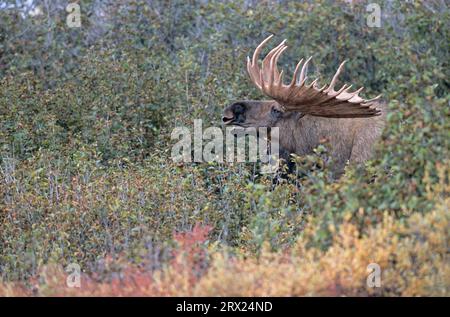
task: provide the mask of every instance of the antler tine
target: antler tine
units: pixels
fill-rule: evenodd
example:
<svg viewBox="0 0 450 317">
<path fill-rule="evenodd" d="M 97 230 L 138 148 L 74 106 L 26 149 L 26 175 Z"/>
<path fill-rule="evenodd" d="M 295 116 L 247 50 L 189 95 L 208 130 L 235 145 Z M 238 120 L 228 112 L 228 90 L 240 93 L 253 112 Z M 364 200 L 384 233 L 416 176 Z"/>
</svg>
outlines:
<svg viewBox="0 0 450 317">
<path fill-rule="evenodd" d="M 306 86 L 309 88 L 313 87 L 316 88 L 317 88 L 316 85 L 318 81 L 318 79 L 316 79 L 310 84 Z"/>
<path fill-rule="evenodd" d="M 273 59 L 273 57 L 277 55 L 278 51 L 284 47 L 285 45 L 286 40 L 283 40 L 280 44 L 269 52 L 265 58 L 264 57 L 263 63 L 270 63 Z"/>
<path fill-rule="evenodd" d="M 364 100 L 364 103 L 369 103 L 377 100 L 382 97 L 382 94 L 379 95 L 374 98 L 366 100 Z"/>
<path fill-rule="evenodd" d="M 261 66 L 262 68 L 259 72 L 259 76 L 261 84 L 261 88 L 264 93 L 270 93 L 273 85 L 274 80 L 276 80 L 278 76 L 275 72 L 273 64 L 273 61 L 280 51 L 286 47 L 284 45 L 285 41 L 282 41 L 277 47 L 270 51 L 264 59 Z"/>
<path fill-rule="evenodd" d="M 303 57 L 297 64 L 295 68 L 292 80 L 289 86 L 292 87 L 296 84 L 298 71 L 303 61 Z"/>
<path fill-rule="evenodd" d="M 349 93 L 349 91 L 352 87 L 353 85 L 352 84 L 348 86 L 343 92 L 345 93 Z"/>
<path fill-rule="evenodd" d="M 359 97 L 359 93 L 365 88 L 363 87 L 360 88 L 354 92 L 352 93 L 352 97 L 348 100 L 351 102 L 360 101 L 357 99 L 362 99 Z"/>
<path fill-rule="evenodd" d="M 276 80 L 280 80 L 281 79 L 280 74 L 277 67 L 278 59 L 287 48 L 287 46 L 285 45 L 281 47 L 280 48 L 273 56 L 271 60 L 271 64 L 272 72 L 275 83 L 276 83 Z"/>
<path fill-rule="evenodd" d="M 252 66 L 254 66 L 256 64 L 259 57 L 260 52 L 264 46 L 273 36 L 273 34 L 272 34 L 260 43 L 255 50 L 253 56 L 252 62 Z"/>
<path fill-rule="evenodd" d="M 327 93 L 333 90 L 339 75 L 341 72 L 344 66 L 347 61 L 348 60 L 344 60 L 340 65 L 337 70 L 330 83 L 329 88 L 324 92 L 328 92 Z"/>
<path fill-rule="evenodd" d="M 276 83 L 278 85 L 283 85 L 283 78 L 282 80 L 283 74 L 283 69 L 280 73 L 280 74 Z"/>
<path fill-rule="evenodd" d="M 260 69 L 259 68 L 258 63 L 259 55 L 264 46 L 273 36 L 274 35 L 270 35 L 258 45 L 253 54 L 252 59 L 249 58 L 251 57 L 247 57 L 247 70 L 251 79 L 254 83 L 259 89 L 262 89 L 263 83 Z"/>
<path fill-rule="evenodd" d="M 360 87 L 359 89 L 354 92 L 354 96 L 358 96 L 358 95 L 364 88 L 365 87 Z"/>
<path fill-rule="evenodd" d="M 270 85 L 273 81 L 274 72 L 273 69 L 273 58 L 277 55 L 280 50 L 284 48 L 284 44 L 286 40 L 284 40 L 276 47 L 270 51 L 264 59 L 262 63 L 262 67 L 263 79 L 267 80 L 269 84 Z"/>
<path fill-rule="evenodd" d="M 332 95 L 336 97 L 337 96 L 340 94 L 348 87 L 347 84 L 344 84 L 338 91 L 333 94 Z"/>
<path fill-rule="evenodd" d="M 303 66 L 301 71 L 299 80 L 299 84 L 301 87 L 306 80 L 307 68 L 307 66 L 309 62 L 312 58 L 312 56 L 310 56 L 306 61 Z"/>
<path fill-rule="evenodd" d="M 270 35 L 258 45 L 253 54 L 252 59 L 249 58 L 251 57 L 247 57 L 247 70 L 248 72 L 250 77 L 256 86 L 261 89 L 263 85 L 263 83 L 260 69 L 258 65 L 258 61 L 259 57 L 261 51 L 265 45 L 273 36 L 274 35 Z"/>
<path fill-rule="evenodd" d="M 247 71 L 251 79 L 256 86 L 260 89 L 261 89 L 261 81 L 259 79 L 259 75 L 258 73 L 258 78 L 255 78 L 255 74 L 254 74 L 252 66 L 250 57 L 247 56 Z"/>
<path fill-rule="evenodd" d="M 353 85 L 351 85 L 349 86 L 339 94 L 337 96 L 336 94 L 336 99 L 338 99 L 342 101 L 348 101 L 356 95 L 354 94 L 358 92 L 356 91 L 352 93 L 349 93 L 349 91 Z"/>
<path fill-rule="evenodd" d="M 328 88 L 327 87 L 327 84 L 323 84 L 325 85 L 318 89 L 321 93 L 324 89 Z"/>
</svg>

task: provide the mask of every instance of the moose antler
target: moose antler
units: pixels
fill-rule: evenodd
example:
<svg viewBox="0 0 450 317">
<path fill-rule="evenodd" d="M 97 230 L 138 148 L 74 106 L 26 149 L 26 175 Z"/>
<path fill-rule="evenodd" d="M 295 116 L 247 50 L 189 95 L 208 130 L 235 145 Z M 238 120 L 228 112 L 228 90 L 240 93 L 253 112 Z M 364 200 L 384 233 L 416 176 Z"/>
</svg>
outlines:
<svg viewBox="0 0 450 317">
<path fill-rule="evenodd" d="M 363 99 L 359 95 L 363 87 L 353 92 L 348 92 L 352 86 L 345 85 L 336 91 L 334 89 L 337 79 L 346 61 L 341 63 L 329 85 L 325 85 L 319 89 L 317 85 L 318 78 L 309 84 L 306 84 L 307 76 L 307 66 L 312 57 L 308 58 L 301 69 L 299 78 L 297 79 L 298 72 L 303 61 L 303 59 L 299 61 L 295 69 L 293 77 L 289 85 L 283 84 L 283 71 L 279 72 L 277 68 L 277 61 L 287 47 L 284 40 L 276 47 L 269 52 L 262 62 L 262 69 L 259 68 L 258 61 L 260 52 L 264 46 L 274 35 L 267 37 L 256 49 L 251 60 L 248 56 L 247 65 L 247 69 L 253 83 L 264 93 L 278 102 L 283 107 L 285 111 L 294 111 L 316 116 L 335 118 L 344 118 L 367 117 L 376 116 L 381 114 L 380 110 L 370 107 L 378 104 L 377 101 L 381 96 L 367 100 Z"/>
</svg>

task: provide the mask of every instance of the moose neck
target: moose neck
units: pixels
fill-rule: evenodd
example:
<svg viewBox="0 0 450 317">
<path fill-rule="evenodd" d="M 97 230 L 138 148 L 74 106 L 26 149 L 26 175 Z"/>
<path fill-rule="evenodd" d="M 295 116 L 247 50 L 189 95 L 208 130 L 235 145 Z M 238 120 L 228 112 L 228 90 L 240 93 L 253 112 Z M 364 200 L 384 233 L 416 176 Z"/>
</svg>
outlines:
<svg viewBox="0 0 450 317">
<path fill-rule="evenodd" d="M 277 125 L 280 131 L 280 149 L 289 153 L 294 153 L 300 155 L 310 154 L 319 143 L 320 139 L 319 136 L 320 122 L 327 119 L 310 116 L 305 116 L 299 113 L 292 113 L 279 121 Z"/>
</svg>

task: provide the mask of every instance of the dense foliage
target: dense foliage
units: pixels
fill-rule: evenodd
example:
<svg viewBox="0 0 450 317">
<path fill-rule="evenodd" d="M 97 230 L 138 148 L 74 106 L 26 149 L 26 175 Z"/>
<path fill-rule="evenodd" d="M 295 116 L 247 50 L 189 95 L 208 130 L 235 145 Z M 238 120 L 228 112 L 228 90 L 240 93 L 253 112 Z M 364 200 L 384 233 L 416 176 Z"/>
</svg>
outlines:
<svg viewBox="0 0 450 317">
<path fill-rule="evenodd" d="M 449 64 L 449 11 L 444 1 L 381 1 L 381 27 L 368 27 L 366 3 L 323 1 L 306 2 L 282 1 L 115 1 L 81 0 L 82 27 L 70 29 L 66 24 L 66 1 L 35 1 L 32 15 L 15 0 L 0 8 L 0 281 L 0 295 L 24 294 L 171 295 L 405 295 L 450 294 L 448 216 L 450 125 Z M 338 182 L 330 178 L 327 170 L 318 167 L 327 154 L 325 144 L 316 149 L 315 155 L 297 158 L 297 175 L 274 184 L 273 176 L 259 174 L 256 164 L 172 163 L 170 133 L 176 126 L 192 127 L 194 119 L 203 119 L 204 126 L 219 126 L 222 108 L 235 99 L 264 98 L 248 81 L 244 68 L 246 55 L 271 32 L 279 39 L 287 38 L 290 48 L 280 63 L 290 70 L 298 57 L 314 55 L 314 70 L 323 79 L 329 78 L 343 59 L 350 59 L 341 80 L 366 86 L 366 97 L 382 93 L 389 107 L 388 122 L 373 159 L 364 166 L 350 167 Z M 85 273 L 82 289 L 66 289 L 64 268 L 70 263 L 78 263 Z M 367 264 L 377 262 L 383 270 L 382 289 L 366 288 Z M 116 286 L 118 276 L 138 279 L 137 288 L 126 292 Z M 47 277 L 46 270 L 52 270 L 54 278 Z"/>
</svg>

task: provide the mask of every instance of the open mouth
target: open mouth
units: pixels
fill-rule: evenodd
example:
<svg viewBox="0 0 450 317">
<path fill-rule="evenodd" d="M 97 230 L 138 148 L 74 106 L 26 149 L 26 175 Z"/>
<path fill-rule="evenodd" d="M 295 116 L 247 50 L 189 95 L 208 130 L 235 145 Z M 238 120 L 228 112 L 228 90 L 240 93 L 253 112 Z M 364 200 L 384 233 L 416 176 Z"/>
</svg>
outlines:
<svg viewBox="0 0 450 317">
<path fill-rule="evenodd" d="M 222 119 L 222 121 L 225 125 L 229 125 L 233 123 L 235 118 L 233 117 L 225 117 L 225 115 Z"/>
</svg>

